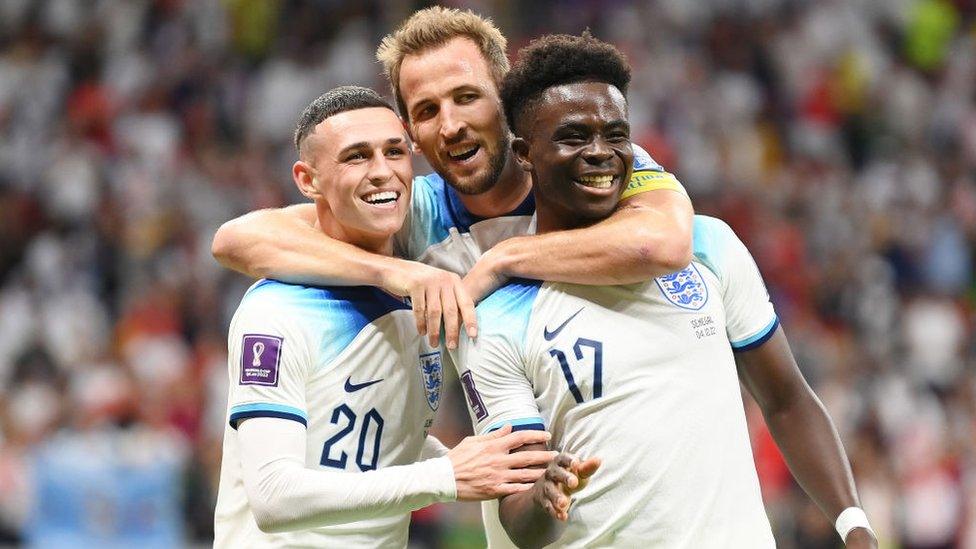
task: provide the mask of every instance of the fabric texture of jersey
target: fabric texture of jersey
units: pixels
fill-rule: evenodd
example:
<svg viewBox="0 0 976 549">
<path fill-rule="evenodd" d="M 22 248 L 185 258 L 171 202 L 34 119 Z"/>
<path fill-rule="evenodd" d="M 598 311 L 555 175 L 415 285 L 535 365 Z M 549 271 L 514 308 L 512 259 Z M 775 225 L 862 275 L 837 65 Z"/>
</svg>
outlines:
<svg viewBox="0 0 976 549">
<path fill-rule="evenodd" d="M 585 457 L 600 457 L 604 463 L 585 489 L 575 496 L 566 531 L 554 547 L 774 547 L 774 542 L 762 502 L 748 435 L 733 352 L 761 346 L 777 328 L 777 319 L 760 275 L 749 252 L 723 221 L 696 215 L 694 226 L 694 261 L 684 270 L 639 284 L 605 287 L 516 281 L 496 291 L 478 306 L 479 335 L 475 343 L 465 338 L 456 361 L 477 434 L 483 434 L 510 422 L 517 428 L 549 429 L 553 447 Z M 507 540 L 491 540 L 491 547 L 507 546 Z"/>
<path fill-rule="evenodd" d="M 505 215 L 492 218 L 483 218 L 473 215 L 464 207 L 457 192 L 437 173 L 413 178 L 411 212 L 395 239 L 397 255 L 463 275 L 471 269 L 483 253 L 502 240 L 535 232 L 533 219 L 535 205 L 532 193 L 514 210 Z M 643 149 L 634 144 L 634 170 L 629 184 L 624 193 L 628 196 L 651 190 L 670 189 L 685 193 L 684 189 L 674 176 L 667 172 Z"/>
<path fill-rule="evenodd" d="M 440 398 L 442 371 L 440 350 L 428 348 L 416 331 L 411 311 L 402 301 L 372 287 L 319 288 L 261 280 L 246 293 L 232 321 L 228 340 L 230 388 L 215 525 L 216 547 L 405 547 L 409 515 L 369 520 L 296 532 L 269 534 L 260 532 L 249 508 L 243 481 L 236 432 L 237 422 L 250 417 L 276 417 L 307 425 L 306 467 L 351 472 L 367 471 L 394 465 L 411 464 L 419 459 Z"/>
</svg>

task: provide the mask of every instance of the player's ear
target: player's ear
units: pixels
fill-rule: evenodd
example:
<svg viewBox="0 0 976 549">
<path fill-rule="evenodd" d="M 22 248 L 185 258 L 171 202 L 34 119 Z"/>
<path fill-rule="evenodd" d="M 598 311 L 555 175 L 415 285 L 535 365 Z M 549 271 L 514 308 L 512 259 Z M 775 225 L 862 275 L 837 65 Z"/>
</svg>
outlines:
<svg viewBox="0 0 976 549">
<path fill-rule="evenodd" d="M 308 198 L 314 200 L 321 197 L 321 194 L 314 184 L 314 170 L 309 164 L 302 160 L 294 162 L 292 171 L 293 179 L 299 191 Z"/>
<path fill-rule="evenodd" d="M 511 147 L 516 161 L 519 166 L 523 171 L 530 172 L 533 170 L 533 166 L 529 158 L 529 145 L 527 141 L 520 137 L 514 137 L 511 143 Z"/>
</svg>

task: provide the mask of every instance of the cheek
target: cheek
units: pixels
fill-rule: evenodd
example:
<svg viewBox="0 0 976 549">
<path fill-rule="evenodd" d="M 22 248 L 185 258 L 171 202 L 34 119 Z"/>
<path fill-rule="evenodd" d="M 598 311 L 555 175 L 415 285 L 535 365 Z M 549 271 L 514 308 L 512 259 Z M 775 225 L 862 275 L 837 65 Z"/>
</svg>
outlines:
<svg viewBox="0 0 976 549">
<path fill-rule="evenodd" d="M 355 200 L 355 194 L 360 178 L 356 168 L 343 168 L 337 173 L 337 177 L 325 188 L 325 194 L 330 197 L 330 202 L 337 203 L 350 203 Z"/>
<path fill-rule="evenodd" d="M 410 185 L 413 176 L 411 160 L 408 158 L 394 164 L 392 168 L 398 179 L 406 185 Z"/>
</svg>

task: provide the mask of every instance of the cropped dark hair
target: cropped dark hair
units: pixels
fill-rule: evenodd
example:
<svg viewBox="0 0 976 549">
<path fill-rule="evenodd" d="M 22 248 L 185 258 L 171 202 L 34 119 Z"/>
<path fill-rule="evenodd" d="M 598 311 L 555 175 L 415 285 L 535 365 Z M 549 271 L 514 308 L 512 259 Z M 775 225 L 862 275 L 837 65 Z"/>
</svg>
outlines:
<svg viewBox="0 0 976 549">
<path fill-rule="evenodd" d="M 514 132 L 521 115 L 550 87 L 579 82 L 591 81 L 602 82 L 615 86 L 625 97 L 631 77 L 631 71 L 625 56 L 617 48 L 592 36 L 587 30 L 580 36 L 564 35 L 560 34 L 546 35 L 534 40 L 518 52 L 517 59 L 502 83 L 501 96 L 508 125 Z"/>
<path fill-rule="evenodd" d="M 321 95 L 306 107 L 301 114 L 294 133 L 294 143 L 300 154 L 302 143 L 318 124 L 327 118 L 340 113 L 353 110 L 376 107 L 387 108 L 393 111 L 392 105 L 371 89 L 359 86 L 339 86 Z"/>
</svg>

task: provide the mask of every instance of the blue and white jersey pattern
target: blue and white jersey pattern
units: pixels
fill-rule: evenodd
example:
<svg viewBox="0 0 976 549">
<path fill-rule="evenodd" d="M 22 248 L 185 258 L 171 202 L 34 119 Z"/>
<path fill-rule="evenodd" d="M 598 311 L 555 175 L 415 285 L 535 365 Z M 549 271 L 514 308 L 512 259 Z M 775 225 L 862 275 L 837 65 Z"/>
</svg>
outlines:
<svg viewBox="0 0 976 549">
<path fill-rule="evenodd" d="M 567 530 L 555 547 L 774 547 L 774 543 L 762 502 L 750 446 L 733 352 L 761 346 L 775 331 L 778 321 L 760 275 L 749 252 L 725 223 L 713 218 L 695 216 L 693 262 L 681 272 L 634 285 L 605 287 L 516 281 L 495 292 L 478 306 L 479 335 L 475 342 L 465 339 L 456 360 L 477 434 L 483 434 L 510 422 L 517 429 L 547 429 L 553 434 L 552 447 L 587 457 L 600 457 L 604 463 L 572 505 Z"/>
<path fill-rule="evenodd" d="M 239 422 L 250 417 L 274 417 L 303 423 L 307 429 L 306 467 L 356 472 L 417 462 L 440 399 L 442 372 L 440 350 L 429 348 L 416 331 L 411 310 L 401 301 L 373 287 L 309 287 L 261 280 L 246 293 L 232 321 L 228 340 L 230 389 L 215 526 L 217 547 L 405 547 L 409 516 L 383 518 L 280 534 L 264 534 L 257 529 L 244 489 L 236 428 Z"/>
<path fill-rule="evenodd" d="M 462 203 L 457 192 L 437 173 L 413 178 L 411 212 L 395 239 L 397 256 L 421 262 L 456 273 L 462 276 L 470 270 L 483 253 L 502 240 L 534 232 L 535 203 L 531 192 L 517 208 L 505 215 L 493 218 L 481 218 L 469 212 Z M 669 174 L 643 149 L 634 144 L 634 175 L 630 181 L 638 180 L 641 174 L 664 174 L 678 191 L 685 192 L 679 183 Z"/>
</svg>

